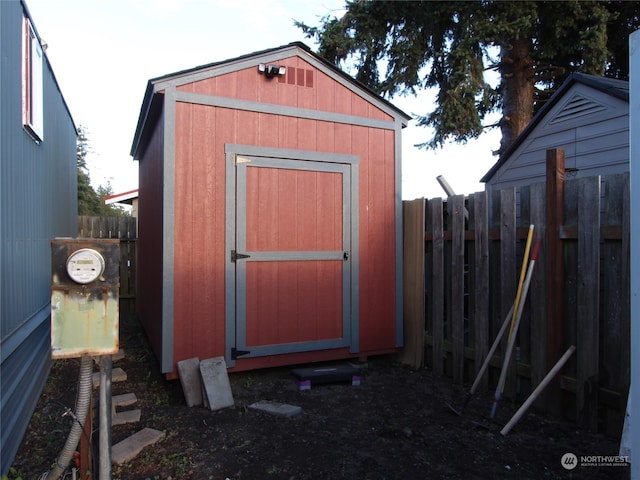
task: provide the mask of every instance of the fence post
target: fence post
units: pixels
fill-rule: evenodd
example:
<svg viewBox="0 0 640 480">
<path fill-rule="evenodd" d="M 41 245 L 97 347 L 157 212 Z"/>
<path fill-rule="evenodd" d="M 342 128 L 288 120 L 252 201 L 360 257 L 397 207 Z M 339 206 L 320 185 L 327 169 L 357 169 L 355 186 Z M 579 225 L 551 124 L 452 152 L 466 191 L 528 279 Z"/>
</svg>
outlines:
<svg viewBox="0 0 640 480">
<path fill-rule="evenodd" d="M 564 220 L 565 153 L 563 149 L 547 149 L 546 156 L 546 211 L 547 223 L 546 227 L 547 279 L 547 315 L 548 319 L 547 328 L 547 357 L 546 362 L 548 369 L 552 368 L 562 355 L 564 338 L 563 323 L 565 314 L 564 309 L 564 287 L 563 248 L 560 233 Z M 547 407 L 549 412 L 557 416 L 561 416 L 562 406 L 560 384 L 560 379 L 556 378 L 550 384 L 547 390 Z"/>
</svg>

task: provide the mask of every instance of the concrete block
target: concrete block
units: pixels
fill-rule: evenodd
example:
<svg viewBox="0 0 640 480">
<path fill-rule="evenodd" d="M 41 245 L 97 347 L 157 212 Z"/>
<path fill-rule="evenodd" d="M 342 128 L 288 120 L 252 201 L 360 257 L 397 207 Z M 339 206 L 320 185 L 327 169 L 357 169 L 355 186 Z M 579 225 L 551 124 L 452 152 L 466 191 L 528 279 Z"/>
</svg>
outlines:
<svg viewBox="0 0 640 480">
<path fill-rule="evenodd" d="M 199 366 L 203 390 L 203 398 L 205 405 L 212 410 L 217 410 L 235 405 L 228 376 L 225 358 L 220 356 L 201 361 Z"/>
<path fill-rule="evenodd" d="M 137 396 L 133 393 L 128 393 L 112 396 L 112 404 L 113 408 L 125 406 L 129 406 L 135 404 L 137 401 Z"/>
<path fill-rule="evenodd" d="M 186 402 L 189 407 L 202 405 L 203 400 L 201 379 L 199 369 L 200 362 L 197 357 L 177 362 L 177 368 L 179 376 Z"/>
<path fill-rule="evenodd" d="M 147 446 L 154 444 L 164 437 L 164 433 L 160 431 L 149 428 L 145 428 L 113 446 L 111 454 L 112 463 L 120 465 L 133 459 Z"/>
<path fill-rule="evenodd" d="M 296 406 L 274 402 L 260 401 L 250 405 L 249 408 L 263 411 L 280 416 L 291 417 L 298 415 L 302 412 L 302 407 Z"/>
<path fill-rule="evenodd" d="M 112 425 L 119 425 L 131 423 L 135 423 L 140 421 L 141 413 L 141 409 L 130 410 L 121 412 L 117 412 L 114 414 L 112 414 Z"/>
</svg>

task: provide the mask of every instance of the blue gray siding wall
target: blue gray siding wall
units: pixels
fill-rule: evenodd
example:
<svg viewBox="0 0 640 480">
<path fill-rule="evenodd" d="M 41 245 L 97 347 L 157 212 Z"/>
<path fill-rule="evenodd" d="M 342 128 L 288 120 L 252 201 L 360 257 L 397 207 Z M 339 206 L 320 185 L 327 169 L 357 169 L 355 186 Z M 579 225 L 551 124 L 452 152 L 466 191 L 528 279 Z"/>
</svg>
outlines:
<svg viewBox="0 0 640 480">
<path fill-rule="evenodd" d="M 43 67 L 44 141 L 37 144 L 22 126 L 22 40 L 21 36 L 23 19 L 28 13 L 25 5 L 19 0 L 0 1 L 0 104 L 0 264 L 1 268 L 0 283 L 0 422 L 1 453 L 0 474 L 7 472 L 19 446 L 43 387 L 50 365 L 50 239 L 59 236 L 75 236 L 77 232 L 77 200 L 76 129 L 46 57 Z"/>
<path fill-rule="evenodd" d="M 528 185 L 545 181 L 546 150 L 553 148 L 561 148 L 565 150 L 565 160 L 568 179 L 601 175 L 609 175 L 629 172 L 629 106 L 627 101 L 580 83 L 575 83 L 540 120 L 526 136 L 504 162 L 492 175 L 487 182 L 487 188 L 498 189 Z"/>
</svg>

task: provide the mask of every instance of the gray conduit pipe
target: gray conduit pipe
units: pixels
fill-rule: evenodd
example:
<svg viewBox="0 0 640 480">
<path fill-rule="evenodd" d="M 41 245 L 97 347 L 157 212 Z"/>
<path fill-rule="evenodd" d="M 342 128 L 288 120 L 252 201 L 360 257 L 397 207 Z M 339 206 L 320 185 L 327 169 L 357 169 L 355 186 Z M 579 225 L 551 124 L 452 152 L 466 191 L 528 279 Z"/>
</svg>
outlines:
<svg viewBox="0 0 640 480">
<path fill-rule="evenodd" d="M 91 403 L 92 385 L 93 362 L 92 358 L 87 355 L 83 355 L 81 361 L 75 417 L 67 440 L 56 461 L 52 469 L 48 473 L 44 480 L 57 480 L 62 476 L 70 462 L 76 449 L 81 436 L 88 411 Z"/>
</svg>

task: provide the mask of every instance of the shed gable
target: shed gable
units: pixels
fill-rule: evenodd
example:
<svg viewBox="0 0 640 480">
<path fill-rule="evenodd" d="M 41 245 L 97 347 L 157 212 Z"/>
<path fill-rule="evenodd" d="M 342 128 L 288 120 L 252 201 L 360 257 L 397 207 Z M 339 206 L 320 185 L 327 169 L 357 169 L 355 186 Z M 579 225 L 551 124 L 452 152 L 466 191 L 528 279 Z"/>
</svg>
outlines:
<svg viewBox="0 0 640 480">
<path fill-rule="evenodd" d="M 244 64 L 242 68 L 230 72 L 226 69 L 218 71 L 210 70 L 207 78 L 202 78 L 177 86 L 177 91 L 188 92 L 196 94 L 236 99 L 265 104 L 307 109 L 347 115 L 356 115 L 386 121 L 393 122 L 394 117 L 355 89 L 350 89 L 329 73 L 296 55 L 278 60 L 259 58 L 248 65 Z M 275 63 L 286 68 L 286 74 L 269 79 L 258 71 L 258 66 L 262 63 Z"/>
<path fill-rule="evenodd" d="M 536 181 L 544 180 L 545 170 L 544 166 L 545 152 L 551 148 L 562 148 L 565 152 L 567 165 L 573 175 L 582 176 L 600 175 L 627 172 L 629 159 L 628 146 L 628 97 L 624 96 L 626 82 L 581 74 L 573 74 L 540 111 L 507 151 L 481 180 L 492 188 L 526 185 Z"/>
</svg>

